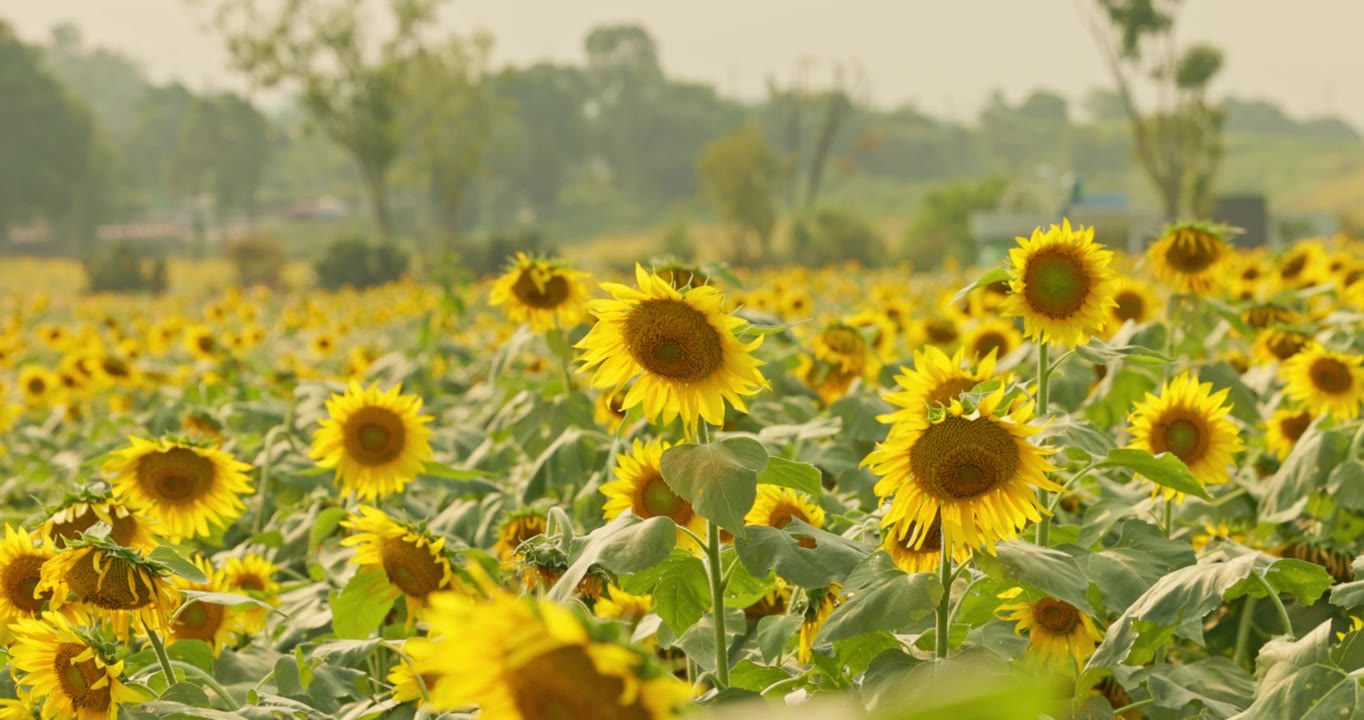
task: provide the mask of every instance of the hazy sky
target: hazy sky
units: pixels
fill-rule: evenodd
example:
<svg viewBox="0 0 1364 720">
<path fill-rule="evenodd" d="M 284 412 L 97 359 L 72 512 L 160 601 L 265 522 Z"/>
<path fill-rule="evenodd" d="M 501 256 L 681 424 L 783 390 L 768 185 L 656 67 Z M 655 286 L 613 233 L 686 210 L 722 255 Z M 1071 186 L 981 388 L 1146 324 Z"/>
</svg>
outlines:
<svg viewBox="0 0 1364 720">
<path fill-rule="evenodd" d="M 664 65 L 671 74 L 715 83 L 726 93 L 758 98 L 769 75 L 788 77 L 801 58 L 857 64 L 866 73 L 871 100 L 886 106 L 910 100 L 929 111 L 971 118 L 991 89 L 1001 88 L 1014 100 L 1035 87 L 1046 87 L 1074 98 L 1109 79 L 1080 16 L 1090 0 L 561 0 L 454 0 L 444 15 L 444 26 L 458 30 L 486 29 L 496 37 L 495 59 L 519 64 L 542 59 L 577 62 L 582 56 L 582 39 L 589 28 L 607 22 L 639 22 L 656 37 Z M 1364 28 L 1364 0 L 1186 0 L 1180 40 L 1212 42 L 1225 50 L 1227 63 L 1214 92 L 1274 99 L 1296 116 L 1336 113 L 1364 129 L 1364 56 L 1360 50 L 1360 28 Z M 204 30 L 213 0 L 0 0 L 0 14 L 30 40 L 42 40 L 56 22 L 75 20 L 90 43 L 123 50 L 141 62 L 156 79 L 178 78 L 194 86 L 236 87 L 238 83 L 226 69 L 221 41 Z"/>
</svg>

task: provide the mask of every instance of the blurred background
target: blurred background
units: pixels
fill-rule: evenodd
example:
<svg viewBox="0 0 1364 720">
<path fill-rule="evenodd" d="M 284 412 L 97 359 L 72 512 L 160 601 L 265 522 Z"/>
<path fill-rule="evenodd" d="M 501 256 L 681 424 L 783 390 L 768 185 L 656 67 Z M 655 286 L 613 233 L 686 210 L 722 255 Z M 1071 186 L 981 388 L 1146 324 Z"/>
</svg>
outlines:
<svg viewBox="0 0 1364 720">
<path fill-rule="evenodd" d="M 1364 92 L 1357 49 L 1364 2 L 1317 0 L 1307 5 L 1248 0 L 1091 0 L 922 2 L 773 0 L 667 2 L 628 0 L 0 0 L 0 267 L 20 256 L 62 257 L 81 263 L 84 287 L 93 290 L 164 290 L 168 259 L 214 260 L 248 284 L 282 284 L 289 263 L 304 263 L 321 286 L 377 283 L 403 272 L 446 270 L 474 277 L 498 270 L 514 250 L 557 252 L 595 269 L 618 268 L 650 255 L 745 264 L 909 263 L 918 268 L 994 261 L 1017 235 L 1065 216 L 1097 227 L 1101 242 L 1136 249 L 1168 220 L 1199 217 L 1242 227 L 1241 244 L 1272 245 L 1300 236 L 1355 233 L 1364 225 Z"/>
</svg>

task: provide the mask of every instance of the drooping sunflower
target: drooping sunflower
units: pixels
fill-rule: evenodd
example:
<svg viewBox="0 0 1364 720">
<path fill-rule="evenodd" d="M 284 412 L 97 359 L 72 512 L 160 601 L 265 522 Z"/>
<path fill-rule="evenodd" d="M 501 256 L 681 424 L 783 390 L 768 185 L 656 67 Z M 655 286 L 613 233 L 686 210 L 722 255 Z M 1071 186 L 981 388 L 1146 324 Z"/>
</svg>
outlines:
<svg viewBox="0 0 1364 720">
<path fill-rule="evenodd" d="M 237 627 L 237 608 L 188 598 L 177 607 L 170 622 L 170 641 L 189 640 L 199 640 L 209 645 L 215 658 L 221 654 L 222 649 L 230 642 Z M 194 556 L 191 561 L 208 580 L 201 583 L 188 580 L 175 575 L 170 582 L 178 590 L 219 593 L 231 591 L 225 582 L 222 569 L 214 568 L 205 558 Z"/>
<path fill-rule="evenodd" d="M 1102 637 L 1093 622 L 1085 613 L 1065 601 L 1049 597 L 1043 597 L 1034 601 L 1026 601 L 1002 605 L 996 611 L 996 618 L 1016 622 L 1015 632 L 1020 635 L 1026 630 L 1029 638 L 1029 652 L 1035 653 L 1043 664 L 1053 668 L 1074 673 L 1093 654 Z M 1015 588 L 1000 595 L 1002 599 L 1016 599 L 1022 594 L 1022 588 Z"/>
<path fill-rule="evenodd" d="M 844 598 L 841 598 L 842 584 L 834 583 L 825 588 L 807 591 L 807 603 L 803 616 L 799 637 L 798 662 L 809 663 L 813 658 L 814 643 L 822 627 Z"/>
<path fill-rule="evenodd" d="M 1297 354 L 1285 363 L 1284 374 L 1287 380 L 1286 395 L 1305 408 L 1316 414 L 1325 414 L 1340 420 L 1351 420 L 1358 417 L 1364 404 L 1364 368 L 1360 368 L 1364 358 L 1357 354 L 1338 353 L 1316 346 Z"/>
<path fill-rule="evenodd" d="M 916 532 L 899 533 L 893 523 L 882 528 L 882 542 L 880 547 L 889 554 L 897 567 L 908 573 L 933 572 L 941 566 L 941 519 L 935 521 L 923 535 L 922 543 L 917 547 L 908 544 L 907 540 L 916 536 Z M 963 562 L 970 557 L 970 551 L 964 547 L 959 547 L 953 559 L 957 564 Z"/>
<path fill-rule="evenodd" d="M 745 516 L 744 521 L 746 525 L 758 525 L 780 529 L 786 527 L 793 519 L 797 519 L 816 528 L 822 528 L 825 520 L 825 512 L 810 495 L 788 488 L 765 484 L 760 484 L 757 488 L 757 495 L 753 506 Z"/>
<path fill-rule="evenodd" d="M 38 618 L 19 619 L 12 627 L 15 637 L 10 661 L 16 676 L 16 683 L 29 697 L 42 702 L 42 717 L 78 720 L 117 720 L 120 705 L 140 703 L 144 698 L 140 693 L 122 683 L 123 662 L 104 655 L 101 645 L 89 641 L 84 633 L 61 614 L 49 612 Z"/>
<path fill-rule="evenodd" d="M 627 510 L 644 519 L 660 516 L 668 516 L 680 527 L 685 527 L 698 534 L 703 534 L 706 528 L 704 518 L 695 513 L 691 503 L 678 496 L 663 479 L 660 468 L 662 453 L 672 444 L 658 439 L 645 443 L 635 439 L 629 452 L 618 455 L 614 471 L 615 479 L 603 485 L 600 490 L 607 500 L 603 508 L 604 519 L 610 521 Z M 686 547 L 694 547 L 694 541 L 679 529 L 678 542 Z"/>
<path fill-rule="evenodd" d="M 1013 323 L 1001 319 L 991 318 L 977 323 L 966 332 L 963 338 L 963 348 L 974 360 L 981 361 L 991 357 L 1003 357 L 1019 347 L 1023 341 L 1022 334 L 1018 332 Z"/>
<path fill-rule="evenodd" d="M 41 577 L 36 589 L 38 593 L 51 593 L 50 608 L 56 612 L 69 603 L 78 603 L 81 608 L 95 616 L 111 619 L 121 635 L 127 636 L 134 627 L 131 621 L 135 619 L 143 626 L 151 627 L 164 634 L 169 632 L 168 617 L 179 598 L 166 578 L 169 573 L 162 565 L 148 560 L 137 550 L 123 547 L 104 540 L 93 540 L 86 538 L 56 555 L 42 566 Z"/>
<path fill-rule="evenodd" d="M 996 541 L 1014 538 L 1029 521 L 1038 522 L 1046 510 L 1039 504 L 1035 488 L 1058 492 L 1063 489 L 1046 476 L 1055 469 L 1045 456 L 1054 451 L 1028 442 L 1041 429 L 1028 424 L 1033 416 L 1032 404 L 1018 404 L 1002 414 L 1003 388 L 984 398 L 970 413 L 957 399 L 944 412 L 895 413 L 896 421 L 885 440 L 862 462 L 881 477 L 874 490 L 880 498 L 894 497 L 882 524 L 895 525 L 894 533 L 910 547 L 921 549 L 935 520 L 941 519 L 941 536 L 954 556 L 963 548 L 982 548 L 993 555 Z"/>
<path fill-rule="evenodd" d="M 1235 254 L 1224 237 L 1226 228 L 1202 223 L 1186 223 L 1167 228 L 1163 236 L 1148 249 L 1147 256 L 1158 279 L 1176 292 L 1184 294 L 1209 295 L 1224 281 L 1224 269 L 1233 261 Z"/>
<path fill-rule="evenodd" d="M 625 410 L 641 404 L 649 421 L 667 423 L 679 417 L 688 436 L 693 436 L 701 419 L 712 425 L 723 425 L 726 401 L 740 411 L 748 411 L 742 397 L 756 394 L 767 385 L 758 368 L 764 363 L 752 355 L 762 341 L 761 334 L 745 344 L 734 333 L 745 321 L 724 311 L 722 293 L 710 286 L 689 289 L 685 294 L 636 265 L 637 290 L 613 282 L 601 285 L 613 298 L 593 301 L 589 309 L 599 320 L 576 346 L 584 352 L 577 358 L 583 372 L 592 371 L 592 386 L 619 390 L 634 380 L 623 404 Z"/>
<path fill-rule="evenodd" d="M 210 536 L 213 531 L 210 526 L 225 528 L 244 513 L 246 507 L 239 496 L 253 492 L 248 474 L 252 466 L 239 462 L 222 449 L 202 447 L 175 439 L 147 439 L 131 437 L 129 447 L 116 451 L 102 469 L 108 476 L 115 497 L 152 519 L 158 532 L 175 544 L 190 538 Z"/>
<path fill-rule="evenodd" d="M 491 587 L 486 602 L 445 592 L 433 596 L 427 619 L 435 649 L 425 658 L 414 658 L 414 670 L 423 677 L 434 676 L 436 681 L 428 689 L 434 707 L 449 710 L 478 705 L 483 716 L 505 720 L 538 720 L 542 718 L 644 720 L 673 717 L 676 708 L 690 699 L 687 686 L 651 663 L 646 655 L 636 649 L 594 641 L 573 613 L 549 601 L 518 597 Z"/>
<path fill-rule="evenodd" d="M 962 348 L 949 358 L 944 352 L 933 346 L 926 346 L 914 353 L 913 368 L 903 368 L 896 380 L 900 389 L 885 395 L 886 401 L 901 409 L 878 418 L 883 423 L 895 423 L 921 417 L 928 408 L 951 405 L 963 393 L 988 380 L 993 376 L 996 363 L 996 356 L 988 354 L 974 366 L 964 364 L 966 349 Z"/>
<path fill-rule="evenodd" d="M 281 587 L 273 578 L 279 569 L 273 562 L 259 555 L 248 554 L 241 557 L 232 556 L 226 559 L 222 568 L 224 585 L 232 592 L 243 592 L 257 599 L 272 605 L 279 605 L 279 600 L 276 595 Z M 266 608 L 255 606 L 238 607 L 239 630 L 245 635 L 252 635 L 264 628 L 271 611 Z"/>
<path fill-rule="evenodd" d="M 540 258 L 533 258 L 522 252 L 518 252 L 509 270 L 496 280 L 491 290 L 489 302 L 494 306 L 503 306 L 509 318 L 516 323 L 526 322 L 539 333 L 556 327 L 567 329 L 587 321 L 585 305 L 589 295 L 585 285 L 587 274 L 570 268 L 562 263 Z"/>
<path fill-rule="evenodd" d="M 1203 486 L 1228 482 L 1234 455 L 1244 447 L 1237 427 L 1227 417 L 1233 407 L 1228 401 L 1229 387 L 1213 393 L 1213 383 L 1201 383 L 1187 371 L 1166 384 L 1158 396 L 1147 392 L 1144 400 L 1136 404 L 1129 418 L 1132 440 L 1128 446 L 1157 454 L 1169 452 L 1179 458 Z M 1172 499 L 1181 499 L 1183 494 L 1169 487 L 1156 486 L 1154 490 Z"/>
<path fill-rule="evenodd" d="M 146 550 L 154 548 L 158 543 L 153 534 L 153 521 L 147 515 L 138 513 L 126 504 L 115 500 L 107 491 L 100 493 L 85 492 L 65 499 L 60 507 L 53 511 L 42 527 L 43 535 L 51 539 L 57 548 L 64 548 L 68 542 L 80 539 L 83 533 L 97 523 L 103 523 L 110 526 L 109 539 L 122 546 Z"/>
<path fill-rule="evenodd" d="M 433 593 L 455 587 L 455 578 L 451 564 L 444 554 L 445 538 L 434 538 L 416 529 L 399 523 L 379 509 L 362 505 L 356 508 L 356 514 L 342 520 L 340 525 L 358 532 L 342 541 L 342 545 L 357 548 L 352 564 L 381 570 L 392 585 L 401 591 L 406 599 L 408 623 L 412 624 L 425 606 L 427 598 Z"/>
<path fill-rule="evenodd" d="M 613 584 L 608 586 L 604 594 L 593 604 L 593 614 L 598 617 L 622 620 L 632 624 L 637 622 L 653 610 L 653 595 L 633 595 Z"/>
<path fill-rule="evenodd" d="M 1311 411 L 1304 409 L 1279 409 L 1274 412 L 1265 424 L 1265 440 L 1266 448 L 1274 453 L 1281 461 L 1287 458 L 1301 437 L 1310 426 L 1317 415 Z"/>
<path fill-rule="evenodd" d="M 1114 294 L 1115 304 L 1110 307 L 1110 329 L 1116 330 L 1129 320 L 1138 325 L 1148 322 L 1157 316 L 1160 305 L 1155 294 L 1147 284 L 1133 279 L 1119 277 Z"/>
<path fill-rule="evenodd" d="M 843 322 L 835 322 L 830 324 L 810 342 L 811 354 L 801 356 L 801 364 L 795 374 L 811 388 L 817 392 L 824 404 L 831 404 L 843 396 L 854 381 L 860 379 L 873 383 L 881 371 L 881 360 L 858 328 Z"/>
<path fill-rule="evenodd" d="M 504 563 L 512 561 L 515 557 L 517 548 L 526 541 L 543 534 L 547 529 L 547 519 L 542 511 L 532 508 L 523 508 L 509 514 L 499 525 L 496 541 L 491 553 Z"/>
<path fill-rule="evenodd" d="M 1038 227 L 1029 238 L 1018 238 L 1019 246 L 1010 251 L 1011 276 L 1010 285 L 1011 294 L 1004 299 L 1001 309 L 1005 317 L 1023 317 L 1025 335 L 1040 342 L 1071 346 L 1083 344 L 1092 336 L 1101 332 L 1108 322 L 1116 284 L 1116 276 L 1111 268 L 1113 253 L 1093 241 L 1093 227 L 1072 229 L 1067 219 L 1061 226 L 1053 226 L 1045 233 Z"/>
<path fill-rule="evenodd" d="M 34 593 L 41 579 L 42 566 L 55 555 L 49 543 L 40 542 L 40 538 L 21 528 L 17 529 L 6 523 L 4 540 L 0 545 L 0 630 L 17 619 L 36 617 L 42 612 L 48 597 Z"/>
<path fill-rule="evenodd" d="M 343 492 L 357 495 L 363 500 L 374 500 L 401 492 L 408 483 L 412 482 L 432 455 L 429 422 L 434 418 L 420 414 L 423 402 L 420 396 L 401 394 L 400 384 L 383 393 L 374 384 L 365 389 L 353 382 L 343 395 L 333 395 L 326 403 L 328 417 L 322 421 L 313 439 L 310 454 L 320 468 L 336 468 L 336 476 Z"/>
</svg>

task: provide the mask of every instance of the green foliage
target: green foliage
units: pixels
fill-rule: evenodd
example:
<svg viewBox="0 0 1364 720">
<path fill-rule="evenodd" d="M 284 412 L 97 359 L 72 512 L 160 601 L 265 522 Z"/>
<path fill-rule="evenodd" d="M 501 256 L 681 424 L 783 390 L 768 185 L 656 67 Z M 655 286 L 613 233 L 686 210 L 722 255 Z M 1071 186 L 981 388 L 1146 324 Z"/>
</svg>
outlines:
<svg viewBox="0 0 1364 720">
<path fill-rule="evenodd" d="M 884 241 L 879 232 L 866 221 L 848 211 L 825 208 L 796 220 L 791 232 L 791 261 L 811 265 L 825 265 L 851 261 L 870 267 L 882 265 L 886 258 Z"/>
<path fill-rule="evenodd" d="M 263 235 L 253 235 L 231 241 L 225 249 L 225 253 L 236 269 L 238 283 L 244 286 L 262 285 L 272 287 L 278 285 L 286 259 L 283 246 L 277 241 Z"/>
<path fill-rule="evenodd" d="M 966 263 L 974 260 L 976 253 L 969 226 L 969 220 L 972 212 L 996 208 L 1007 184 L 1003 179 L 989 179 L 984 181 L 955 184 L 929 193 L 924 198 L 919 211 L 907 229 L 902 242 L 901 254 L 917 268 L 938 268 L 949 256 Z"/>
<path fill-rule="evenodd" d="M 151 257 L 127 242 L 121 242 L 114 245 L 107 251 L 84 263 L 88 291 L 95 293 L 109 292 L 114 293 L 146 293 L 159 294 L 166 290 L 168 281 L 165 257 Z"/>
<path fill-rule="evenodd" d="M 752 507 L 756 497 L 757 476 L 768 463 L 767 451 L 759 442 L 745 438 L 731 438 L 717 443 L 676 445 L 664 451 L 660 464 L 663 479 L 676 494 L 689 502 L 697 513 L 740 538 L 745 534 L 744 517 Z"/>
<path fill-rule="evenodd" d="M 708 143 L 698 161 L 698 174 L 702 193 L 722 220 L 745 233 L 753 233 L 757 240 L 756 252 L 748 252 L 744 243 L 740 258 L 756 257 L 766 259 L 771 255 L 771 236 L 776 221 L 775 194 L 780 176 L 778 158 L 768 145 L 761 129 L 753 124 Z"/>
<path fill-rule="evenodd" d="M 328 247 L 323 257 L 316 262 L 314 268 L 319 286 L 332 290 L 344 287 L 365 288 L 396 281 L 408 271 L 408 257 L 406 252 L 393 245 L 372 245 L 357 237 L 339 238 Z"/>
</svg>

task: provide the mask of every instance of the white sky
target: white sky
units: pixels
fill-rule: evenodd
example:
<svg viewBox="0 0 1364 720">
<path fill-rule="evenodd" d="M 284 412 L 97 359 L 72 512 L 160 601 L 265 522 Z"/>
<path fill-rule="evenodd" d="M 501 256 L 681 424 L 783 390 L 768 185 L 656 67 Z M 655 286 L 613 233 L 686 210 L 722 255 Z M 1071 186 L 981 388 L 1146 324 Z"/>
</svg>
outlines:
<svg viewBox="0 0 1364 720">
<path fill-rule="evenodd" d="M 603 22 L 637 22 L 647 27 L 657 40 L 668 73 L 717 84 L 723 92 L 752 98 L 762 96 L 767 76 L 788 77 L 800 59 L 856 64 L 867 76 L 871 100 L 883 106 L 911 100 L 929 112 L 972 118 L 991 89 L 1000 88 L 1015 99 L 1040 86 L 1078 99 L 1087 88 L 1109 81 L 1079 12 L 1090 0 L 454 0 L 443 15 L 445 27 L 462 32 L 485 28 L 495 36 L 498 62 L 579 61 L 586 31 Z M 1360 49 L 1360 28 L 1364 28 L 1364 0 L 1186 0 L 1181 40 L 1211 42 L 1225 50 L 1227 63 L 1214 93 L 1270 98 L 1298 117 L 1333 112 L 1364 129 L 1364 54 Z M 135 58 L 158 80 L 177 78 L 193 86 L 237 87 L 238 83 L 226 68 L 221 40 L 206 31 L 213 0 L 0 0 L 0 15 L 30 41 L 41 41 L 56 22 L 76 20 L 89 43 L 122 50 Z"/>
</svg>

